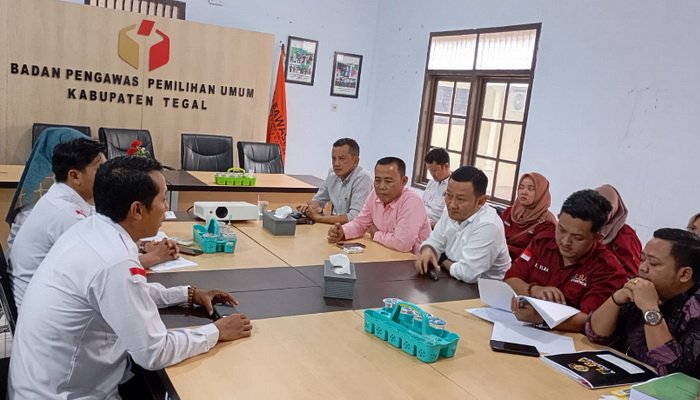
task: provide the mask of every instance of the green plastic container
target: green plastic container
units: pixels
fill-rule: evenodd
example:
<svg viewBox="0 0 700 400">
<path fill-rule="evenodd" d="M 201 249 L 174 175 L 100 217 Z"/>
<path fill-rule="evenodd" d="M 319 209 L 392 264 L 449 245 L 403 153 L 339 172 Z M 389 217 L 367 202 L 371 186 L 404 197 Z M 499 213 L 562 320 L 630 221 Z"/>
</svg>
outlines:
<svg viewBox="0 0 700 400">
<path fill-rule="evenodd" d="M 200 247 L 204 253 L 210 253 L 208 254 L 219 252 L 230 253 L 234 253 L 237 241 L 236 235 L 224 238 L 219 230 L 218 220 L 212 218 L 207 226 L 197 224 L 193 225 L 193 237 L 195 241 Z"/>
<path fill-rule="evenodd" d="M 256 186 L 256 176 L 253 174 L 248 174 L 243 168 L 230 168 L 225 172 L 219 172 L 215 174 L 215 184 L 219 185 L 236 186 Z"/>
<path fill-rule="evenodd" d="M 364 310 L 364 327 L 365 331 L 372 334 L 424 362 L 429 363 L 437 361 L 439 357 L 449 358 L 454 356 L 460 336 L 455 333 L 442 329 L 437 329 L 430 326 L 428 313 L 416 305 L 409 302 L 399 301 L 390 309 L 385 308 Z M 410 308 L 421 316 L 420 321 L 414 320 L 413 313 L 401 313 L 401 308 Z"/>
</svg>

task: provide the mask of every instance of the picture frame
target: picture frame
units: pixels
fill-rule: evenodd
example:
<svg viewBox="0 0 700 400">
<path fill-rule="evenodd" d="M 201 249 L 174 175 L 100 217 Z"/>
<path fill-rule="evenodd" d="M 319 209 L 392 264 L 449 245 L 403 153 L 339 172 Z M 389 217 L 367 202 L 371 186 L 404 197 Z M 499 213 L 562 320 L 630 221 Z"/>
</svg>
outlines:
<svg viewBox="0 0 700 400">
<path fill-rule="evenodd" d="M 363 55 L 339 52 L 335 52 L 333 67 L 330 95 L 342 97 L 358 98 L 359 94 L 361 71 Z"/>
<path fill-rule="evenodd" d="M 286 57 L 286 61 L 285 78 L 286 82 L 313 86 L 315 74 L 318 45 L 318 41 L 294 36 L 289 36 L 288 41 Z"/>
</svg>

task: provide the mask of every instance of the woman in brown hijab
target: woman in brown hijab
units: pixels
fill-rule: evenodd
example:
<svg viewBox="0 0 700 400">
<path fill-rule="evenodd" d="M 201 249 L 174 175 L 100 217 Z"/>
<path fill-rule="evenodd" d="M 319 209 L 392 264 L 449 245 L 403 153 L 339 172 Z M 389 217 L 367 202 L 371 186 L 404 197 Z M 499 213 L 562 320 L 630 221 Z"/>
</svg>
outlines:
<svg viewBox="0 0 700 400">
<path fill-rule="evenodd" d="M 631 277 L 637 276 L 642 248 L 641 243 L 635 231 L 626 222 L 628 211 L 617 190 L 609 184 L 605 184 L 598 188 L 596 190 L 611 203 L 612 209 L 609 214 L 607 223 L 601 229 L 600 234 L 603 236 L 601 242 L 607 246 L 615 255 L 623 266 L 628 276 Z"/>
<path fill-rule="evenodd" d="M 700 235 L 700 213 L 697 213 L 691 217 L 687 226 L 687 230 L 698 235 Z"/>
<path fill-rule="evenodd" d="M 505 234 L 511 258 L 515 259 L 521 255 L 534 236 L 546 230 L 555 230 L 556 218 L 549 210 L 551 203 L 551 196 L 549 192 L 549 182 L 543 175 L 534 172 L 524 174 L 520 179 L 515 203 L 504 211 L 501 216 L 504 223 Z"/>
</svg>

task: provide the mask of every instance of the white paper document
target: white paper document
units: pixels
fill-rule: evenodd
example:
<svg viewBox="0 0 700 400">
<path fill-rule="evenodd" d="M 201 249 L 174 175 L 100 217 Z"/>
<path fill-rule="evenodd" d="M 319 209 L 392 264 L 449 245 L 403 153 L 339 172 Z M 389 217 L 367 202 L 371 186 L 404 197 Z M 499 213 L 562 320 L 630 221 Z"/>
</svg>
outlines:
<svg viewBox="0 0 700 400">
<path fill-rule="evenodd" d="M 522 325 L 529 325 L 529 323 L 517 320 L 515 316 L 512 312 L 489 307 L 482 307 L 478 308 L 464 309 L 468 312 L 480 318 L 493 323 L 498 322 L 509 324 Z"/>
<path fill-rule="evenodd" d="M 166 211 L 165 215 L 165 219 L 168 220 L 172 220 L 177 218 L 175 212 L 173 211 Z"/>
<path fill-rule="evenodd" d="M 176 270 L 199 265 L 182 257 L 178 257 L 177 259 L 169 261 L 164 262 L 150 268 L 150 271 L 157 272 L 162 272 Z"/>
<path fill-rule="evenodd" d="M 517 295 L 508 284 L 502 281 L 490 279 L 478 278 L 478 286 L 480 298 L 483 302 L 491 307 L 511 312 L 511 299 Z"/>
<path fill-rule="evenodd" d="M 517 297 L 530 304 L 539 314 L 551 329 L 555 327 L 572 316 L 580 312 L 578 309 L 566 305 L 539 299 L 527 296 L 517 296 L 510 286 L 506 283 L 502 281 L 478 278 L 478 282 L 480 297 L 483 302 L 494 308 L 510 311 L 512 298 Z"/>
<path fill-rule="evenodd" d="M 576 351 L 572 338 L 532 327 L 495 322 L 493 327 L 491 339 L 501 341 L 535 346 L 539 352 L 551 354 L 570 353 Z"/>
</svg>

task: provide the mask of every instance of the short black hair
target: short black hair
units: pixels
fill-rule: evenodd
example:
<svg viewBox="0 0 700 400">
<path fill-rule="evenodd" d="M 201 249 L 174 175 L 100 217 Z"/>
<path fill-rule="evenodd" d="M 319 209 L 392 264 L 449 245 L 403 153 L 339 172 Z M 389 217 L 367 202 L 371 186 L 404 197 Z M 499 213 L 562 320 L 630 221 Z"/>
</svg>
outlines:
<svg viewBox="0 0 700 400">
<path fill-rule="evenodd" d="M 389 156 L 391 157 L 384 157 L 380 159 L 377 161 L 376 165 L 385 165 L 396 164 L 399 172 L 400 176 L 405 176 L 406 167 L 405 162 L 401 159 L 397 157 Z"/>
<path fill-rule="evenodd" d="M 337 140 L 333 143 L 333 147 L 341 147 L 346 145 L 349 147 L 349 151 L 351 155 L 355 156 L 359 156 L 360 154 L 360 149 L 359 145 L 354 139 L 350 138 L 342 138 Z"/>
<path fill-rule="evenodd" d="M 690 266 L 693 271 L 693 280 L 696 284 L 700 279 L 700 236 L 686 230 L 673 228 L 662 228 L 657 230 L 653 233 L 653 237 L 659 239 L 668 241 L 672 243 L 671 254 L 675 260 L 678 267 Z"/>
<path fill-rule="evenodd" d="M 566 213 L 575 218 L 591 222 L 591 232 L 598 233 L 605 224 L 612 207 L 608 200 L 595 190 L 589 189 L 577 191 L 570 195 L 563 203 L 560 213 Z"/>
<path fill-rule="evenodd" d="M 112 158 L 100 166 L 96 175 L 93 192 L 96 211 L 108 217 L 117 223 L 123 221 L 127 216 L 132 203 L 136 201 L 140 202 L 150 209 L 153 200 L 159 191 L 155 181 L 149 174 L 154 171 L 162 171 L 162 164 L 156 160 L 150 158 L 130 156 Z"/>
<path fill-rule="evenodd" d="M 488 178 L 482 170 L 472 166 L 463 166 L 451 173 L 450 179 L 459 182 L 471 182 L 473 187 L 474 193 L 477 196 L 481 196 L 486 194 L 488 183 Z"/>
<path fill-rule="evenodd" d="M 449 153 L 443 148 L 434 148 L 428 152 L 424 158 L 424 162 L 429 164 L 434 162 L 439 165 L 449 165 L 450 161 Z"/>
<path fill-rule="evenodd" d="M 52 170 L 55 176 L 55 181 L 61 183 L 66 182 L 70 169 L 82 171 L 101 153 L 105 151 L 105 147 L 99 142 L 95 140 L 87 138 L 77 138 L 67 142 L 58 144 L 54 149 L 52 157 Z"/>
</svg>

